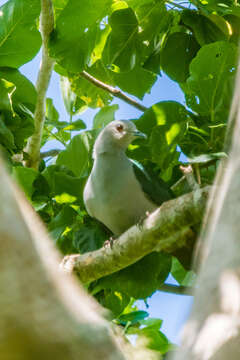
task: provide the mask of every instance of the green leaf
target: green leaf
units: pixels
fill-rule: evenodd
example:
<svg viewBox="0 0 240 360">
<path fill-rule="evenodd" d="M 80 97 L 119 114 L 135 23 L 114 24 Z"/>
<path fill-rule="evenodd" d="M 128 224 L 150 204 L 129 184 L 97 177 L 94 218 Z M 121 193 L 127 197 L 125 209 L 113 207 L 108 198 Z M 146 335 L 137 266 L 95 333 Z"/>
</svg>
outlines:
<svg viewBox="0 0 240 360">
<path fill-rule="evenodd" d="M 133 70 L 126 73 L 115 73 L 111 71 L 109 71 L 110 77 L 112 77 L 114 81 L 114 83 L 124 91 L 136 96 L 141 99 L 143 98 L 145 94 L 150 92 L 153 85 L 157 79 L 157 76 L 151 72 L 146 70 L 139 66 L 135 66 Z"/>
<path fill-rule="evenodd" d="M 35 189 L 34 190 L 33 184 L 35 180 L 38 176 L 38 172 L 37 171 L 33 169 L 20 166 L 15 166 L 17 167 L 13 167 L 13 177 L 22 188 L 29 199 L 31 199 L 31 197 Z"/>
<path fill-rule="evenodd" d="M 62 96 L 66 110 L 67 111 L 69 115 L 74 115 L 76 112 L 75 106 L 77 98 L 77 95 L 73 92 L 71 88 L 71 84 L 68 78 L 63 76 L 61 76 L 60 79 L 60 87 Z"/>
<path fill-rule="evenodd" d="M 16 69 L 15 69 L 8 67 L 0 67 L 0 78 L 3 78 L 8 81 L 13 83 L 16 87 L 16 89 L 13 94 L 12 98 L 14 105 L 22 104 L 26 106 L 29 110 L 33 112 L 35 107 L 37 95 L 36 90 L 33 84 L 23 75 Z"/>
<path fill-rule="evenodd" d="M 70 207 L 66 205 L 63 208 L 58 214 L 58 215 L 53 218 L 50 223 L 49 226 L 50 235 L 56 240 L 62 235 L 66 228 L 71 226 L 75 220 L 77 213 L 75 210 Z"/>
<path fill-rule="evenodd" d="M 100 109 L 98 113 L 95 116 L 93 122 L 93 128 L 96 129 L 100 129 L 104 127 L 109 123 L 115 119 L 115 113 L 119 108 L 120 107 L 116 104 L 110 106 L 106 106 Z"/>
<path fill-rule="evenodd" d="M 223 152 L 219 152 L 221 153 L 217 153 L 203 154 L 192 158 L 188 157 L 188 162 L 192 164 L 201 164 L 210 162 L 214 160 L 220 160 L 222 158 L 226 158 L 227 156 L 227 154 Z"/>
<path fill-rule="evenodd" d="M 50 49 L 50 55 L 57 60 L 60 65 L 71 72 L 81 72 L 87 64 L 89 64 L 91 58 L 91 54 L 98 40 L 97 35 L 100 29 L 99 24 L 103 17 L 107 15 L 108 11 L 110 10 L 111 0 L 82 0 L 80 3 L 79 0 L 71 0 L 66 5 L 57 18 L 55 31 L 52 33 L 49 45 Z"/>
<path fill-rule="evenodd" d="M 5 147 L 10 150 L 11 148 L 11 150 L 15 148 L 14 137 L 12 133 L 5 124 L 4 120 L 3 122 L 3 118 L 0 114 L 0 144 L 1 144 Z"/>
<path fill-rule="evenodd" d="M 175 257 L 173 257 L 171 272 L 172 275 L 179 284 L 183 286 L 193 286 L 195 282 L 196 278 L 196 274 L 192 271 L 187 271 Z"/>
<path fill-rule="evenodd" d="M 75 228 L 74 231 L 73 242 L 74 246 L 79 253 L 85 253 L 87 252 L 96 250 L 102 247 L 104 242 L 108 237 L 109 235 L 107 231 L 105 230 L 101 224 L 95 221 L 91 221 L 89 225 L 82 225 L 78 228 Z"/>
<path fill-rule="evenodd" d="M 109 23 L 112 29 L 111 33 L 108 37 L 102 56 L 103 61 L 108 67 L 112 64 L 116 65 L 121 71 L 130 71 L 135 67 L 137 59 L 138 33 L 138 21 L 134 12 L 131 8 L 125 8 L 113 12 L 109 19 Z"/>
<path fill-rule="evenodd" d="M 32 59 L 36 55 L 40 48 L 41 44 L 41 37 L 36 25 L 36 20 L 40 13 L 40 0 L 10 0 L 0 7 L 1 16 L 0 35 L 0 66 L 7 66 L 17 68 Z"/>
<path fill-rule="evenodd" d="M 129 296 L 137 299 L 141 298 L 145 298 L 151 295 L 165 280 L 170 270 L 171 266 L 171 258 L 168 254 L 158 253 L 154 252 L 146 256 L 142 259 L 136 263 L 120 271 L 105 277 L 104 277 L 97 281 L 97 285 L 96 286 L 99 292 L 102 289 L 111 289 L 114 291 L 118 291 L 123 292 Z"/>
<path fill-rule="evenodd" d="M 214 114 L 221 106 L 225 96 L 230 96 L 224 90 L 229 79 L 233 77 L 236 68 L 237 54 L 237 49 L 235 45 L 227 42 L 222 41 L 203 46 L 199 51 L 197 55 L 190 64 L 190 77 L 187 79 L 185 92 L 186 94 L 187 105 L 200 114 L 205 115 L 210 114 L 213 122 L 214 119 Z"/>
<path fill-rule="evenodd" d="M 55 17 L 53 18 L 57 18 L 63 9 L 66 5 L 68 1 L 69 0 L 52 0 L 54 11 L 54 13 Z"/>
<path fill-rule="evenodd" d="M 82 204 L 83 202 L 82 197 L 84 185 L 86 180 L 82 178 L 78 178 L 69 173 L 68 173 L 67 169 L 63 166 L 55 165 L 51 165 L 46 168 L 42 173 L 42 174 L 46 179 L 49 185 L 52 196 L 60 195 L 65 193 L 70 195 L 76 197 L 78 203 Z"/>
<path fill-rule="evenodd" d="M 128 304 L 130 300 L 128 296 L 123 293 L 118 292 L 106 289 L 95 295 L 95 296 L 102 306 L 108 309 L 113 313 L 114 317 L 116 317 L 120 314 L 122 313 L 122 312 Z"/>
<path fill-rule="evenodd" d="M 89 131 L 90 132 L 85 132 L 75 136 L 65 150 L 61 152 L 58 156 L 56 164 L 60 165 L 64 165 L 70 170 L 77 176 L 79 177 L 84 175 L 88 168 L 90 152 L 90 150 L 94 140 L 93 133 Z"/>
<path fill-rule="evenodd" d="M 188 115 L 186 109 L 179 103 L 172 101 L 160 102 L 147 109 L 144 113 L 135 123 L 138 129 L 149 135 L 149 144 L 151 155 L 151 160 L 159 165 L 162 170 L 165 170 L 171 168 L 171 162 L 174 167 L 178 159 L 179 153 L 177 151 L 177 145 L 180 145 L 181 140 L 186 130 L 186 126 L 188 119 Z"/>
<path fill-rule="evenodd" d="M 130 321 L 131 325 L 133 325 L 139 323 L 140 321 L 144 319 L 149 315 L 148 312 L 140 310 L 138 311 L 133 311 L 129 313 L 121 315 L 122 316 L 118 317 L 118 322 L 123 325 L 127 325 Z"/>
<path fill-rule="evenodd" d="M 82 102 L 81 106 L 78 109 L 83 110 L 88 106 L 93 108 L 102 107 L 109 104 L 112 99 L 112 95 L 106 91 L 94 85 L 87 80 L 81 77 L 77 76 L 76 77 L 70 78 L 72 91 L 73 90 Z M 101 61 L 97 61 L 95 64 L 86 70 L 94 77 L 101 81 L 108 83 L 109 78 L 108 73 L 103 67 Z"/>
<path fill-rule="evenodd" d="M 70 123 L 68 123 L 68 125 L 63 128 L 64 130 L 69 131 L 77 131 L 81 130 L 86 129 L 86 125 L 83 120 L 79 119 L 77 120 L 76 120 Z"/>
<path fill-rule="evenodd" d="M 190 10 L 186 9 L 181 12 L 181 16 L 183 23 L 192 29 L 196 39 L 201 46 L 216 41 L 227 40 L 230 35 L 229 32 L 229 27 L 225 19 L 215 14 L 207 16 L 199 13 L 194 10 Z"/>
<path fill-rule="evenodd" d="M 15 90 L 15 85 L 12 83 L 4 79 L 0 79 L 0 96 L 1 94 L 0 103 L 0 109 L 3 110 L 11 112 L 13 117 L 15 115 L 14 112 L 12 104 L 12 96 Z"/>
<path fill-rule="evenodd" d="M 189 67 L 190 63 L 195 56 L 198 50 L 199 50 L 199 46 L 195 39 L 192 35 L 179 32 L 174 33 L 169 35 L 163 48 L 160 55 L 161 59 L 161 66 L 164 72 L 172 79 L 178 82 L 185 82 L 189 74 Z M 175 55 L 178 54 L 178 56 Z"/>
<path fill-rule="evenodd" d="M 167 338 L 162 332 L 152 328 L 153 327 L 146 327 L 136 331 L 138 335 L 137 339 L 136 344 L 141 344 L 143 340 L 145 345 L 145 346 L 150 349 L 162 353 L 160 354 L 164 354 L 166 353 L 170 350 L 172 346 L 169 342 Z"/>
<path fill-rule="evenodd" d="M 49 98 L 47 98 L 46 101 L 46 116 L 49 121 L 54 124 L 54 123 L 58 123 L 59 115 L 59 114 L 53 104 L 53 100 Z"/>
</svg>

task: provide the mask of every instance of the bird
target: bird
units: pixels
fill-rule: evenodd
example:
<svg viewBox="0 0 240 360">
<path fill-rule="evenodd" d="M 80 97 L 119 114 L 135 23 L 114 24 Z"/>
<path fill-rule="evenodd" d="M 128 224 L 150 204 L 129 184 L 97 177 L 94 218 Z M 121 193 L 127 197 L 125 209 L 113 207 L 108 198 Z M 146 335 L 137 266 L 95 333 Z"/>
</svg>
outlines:
<svg viewBox="0 0 240 360">
<path fill-rule="evenodd" d="M 117 237 L 129 228 L 143 219 L 147 213 L 151 213 L 163 202 L 171 198 L 171 194 L 159 179 L 151 178 L 140 164 L 127 157 L 126 152 L 129 145 L 134 139 L 139 138 L 146 139 L 146 135 L 138 130 L 135 124 L 129 120 L 114 120 L 107 125 L 99 134 L 95 142 L 93 149 L 93 166 L 85 186 L 83 194 L 83 198 L 86 209 L 89 215 L 102 223 Z"/>
</svg>

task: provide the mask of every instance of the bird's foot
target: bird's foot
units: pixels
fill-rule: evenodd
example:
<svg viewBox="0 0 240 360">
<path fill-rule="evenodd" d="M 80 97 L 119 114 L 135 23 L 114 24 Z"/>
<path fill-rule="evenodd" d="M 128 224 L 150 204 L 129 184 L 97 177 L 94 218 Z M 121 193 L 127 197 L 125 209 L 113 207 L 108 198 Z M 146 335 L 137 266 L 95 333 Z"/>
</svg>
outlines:
<svg viewBox="0 0 240 360">
<path fill-rule="evenodd" d="M 109 246 L 112 250 L 114 242 L 116 239 L 117 238 L 111 237 L 109 239 L 104 242 L 103 247 L 105 248 L 109 248 Z"/>
</svg>

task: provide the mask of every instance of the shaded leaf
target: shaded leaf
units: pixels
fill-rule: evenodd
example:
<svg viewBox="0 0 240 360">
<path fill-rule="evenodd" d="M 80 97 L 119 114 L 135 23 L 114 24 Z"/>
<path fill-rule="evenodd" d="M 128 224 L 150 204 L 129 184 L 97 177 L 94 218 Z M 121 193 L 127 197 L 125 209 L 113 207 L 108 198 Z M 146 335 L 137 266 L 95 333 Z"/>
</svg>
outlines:
<svg viewBox="0 0 240 360">
<path fill-rule="evenodd" d="M 66 227 L 70 227 L 73 223 L 77 215 L 77 213 L 75 210 L 68 206 L 64 206 L 62 210 L 53 218 L 49 224 L 49 228 L 50 234 L 53 238 L 53 239 L 57 240 L 62 234 L 65 231 Z"/>
<path fill-rule="evenodd" d="M 136 263 L 126 268 L 108 276 L 104 277 L 97 281 L 97 285 L 96 286 L 99 292 L 102 289 L 111 289 L 115 291 L 123 292 L 129 296 L 137 299 L 141 298 L 145 298 L 151 295 L 165 280 L 170 270 L 171 266 L 171 257 L 166 254 L 158 253 L 154 252 L 146 256 L 142 259 Z"/>
<path fill-rule="evenodd" d="M 30 199 L 32 195 L 35 190 L 33 186 L 33 182 L 34 182 L 38 175 L 38 173 L 37 171 L 33 169 L 20 166 L 15 166 L 17 167 L 13 167 L 13 173 L 12 173 L 14 178 L 24 191 L 27 197 Z"/>
<path fill-rule="evenodd" d="M 179 82 L 185 82 L 189 74 L 189 67 L 190 63 L 195 56 L 198 50 L 199 50 L 199 46 L 195 39 L 192 35 L 180 32 L 176 32 L 169 35 L 165 44 L 161 52 L 161 66 L 164 72 L 172 79 Z"/>
</svg>

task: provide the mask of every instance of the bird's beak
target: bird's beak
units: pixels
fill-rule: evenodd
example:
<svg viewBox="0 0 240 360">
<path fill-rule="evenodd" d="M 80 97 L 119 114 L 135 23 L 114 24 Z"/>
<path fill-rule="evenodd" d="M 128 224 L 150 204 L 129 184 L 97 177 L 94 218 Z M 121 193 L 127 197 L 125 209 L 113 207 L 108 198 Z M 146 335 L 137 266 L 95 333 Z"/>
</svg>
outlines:
<svg viewBox="0 0 240 360">
<path fill-rule="evenodd" d="M 137 137 L 141 137 L 145 139 L 147 139 L 147 135 L 137 130 L 134 130 L 133 133 L 134 136 Z"/>
</svg>

